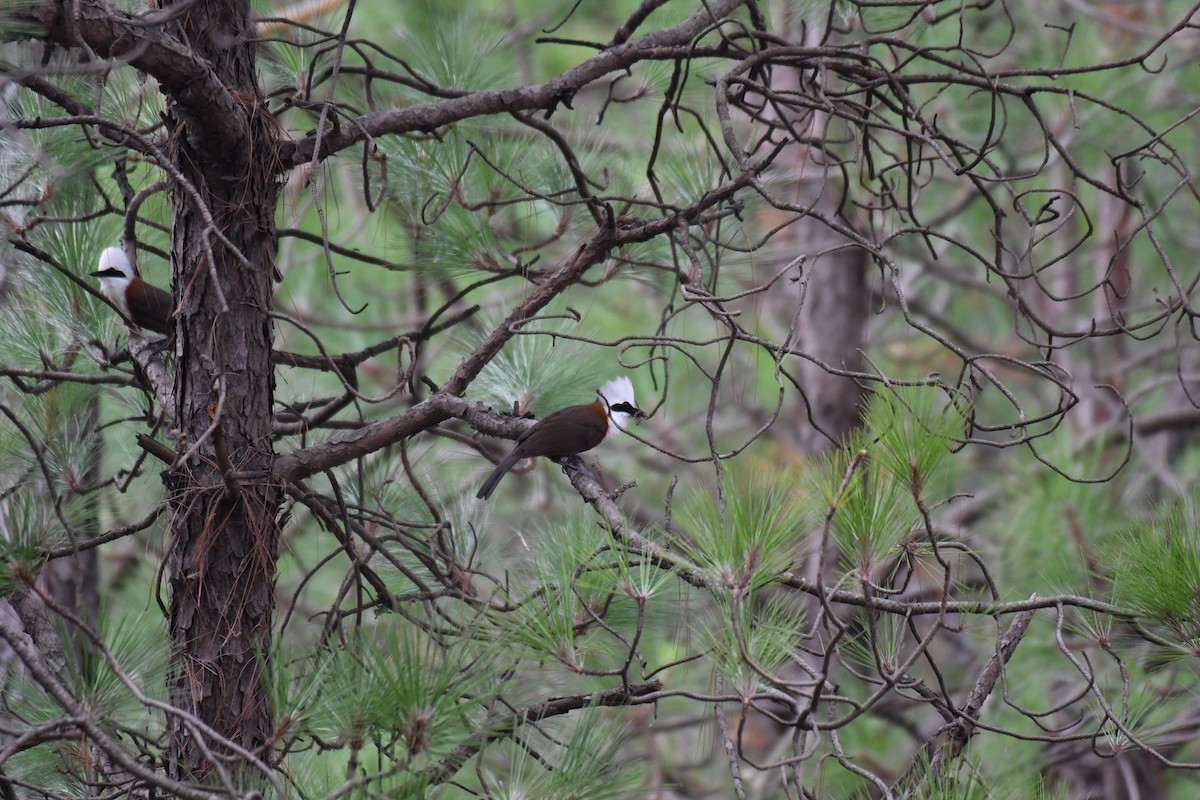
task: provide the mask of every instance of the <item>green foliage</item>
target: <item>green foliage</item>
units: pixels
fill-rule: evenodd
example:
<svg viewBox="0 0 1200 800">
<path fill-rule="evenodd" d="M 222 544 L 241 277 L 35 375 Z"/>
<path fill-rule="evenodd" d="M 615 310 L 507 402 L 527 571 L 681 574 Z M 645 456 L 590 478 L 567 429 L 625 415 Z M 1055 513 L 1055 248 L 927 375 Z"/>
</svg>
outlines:
<svg viewBox="0 0 1200 800">
<path fill-rule="evenodd" d="M 1067 800 L 1066 790 L 1057 791 L 1045 788 L 1040 783 L 1032 793 L 1025 787 L 1018 787 L 1012 778 L 999 780 L 997 785 L 965 766 L 952 775 L 944 776 L 939 781 L 927 781 L 921 786 L 919 791 L 912 795 L 913 800 Z"/>
<path fill-rule="evenodd" d="M 1118 536 L 1113 544 L 1104 550 L 1102 559 L 1112 583 L 1113 600 L 1170 629 L 1179 644 L 1194 652 L 1200 649 L 1200 517 L 1197 513 L 1197 497 L 1167 505 L 1160 505 L 1149 518 L 1132 520 L 1124 533 Z"/>
<path fill-rule="evenodd" d="M 600 709 L 585 709 L 574 716 L 570 722 L 556 724 L 522 725 L 513 732 L 517 743 L 505 746 L 506 763 L 489 768 L 482 777 L 484 784 L 493 788 L 493 796 L 515 798 L 523 797 L 553 800 L 603 800 L 633 796 L 641 782 L 641 766 L 628 764 L 628 754 L 621 752 L 627 732 L 620 725 L 604 719 Z M 538 752 L 538 758 L 531 757 L 531 751 Z"/>
<path fill-rule="evenodd" d="M 736 596 L 745 595 L 768 584 L 792 564 L 798 553 L 803 531 L 809 521 L 804 508 L 796 499 L 797 473 L 785 469 L 770 475 L 761 473 L 747 476 L 740 471 L 725 471 L 719 493 L 697 490 L 688 494 L 676 513 L 676 527 L 679 532 L 671 537 L 688 559 L 714 582 Z"/>
<path fill-rule="evenodd" d="M 440 86 L 455 89 L 482 89 L 510 83 L 509 65 L 499 52 L 507 32 L 498 19 L 465 9 L 456 13 L 437 13 L 436 3 L 426 2 L 423 8 L 413 8 L 404 16 L 403 45 L 406 55 L 421 76 Z M 414 94 L 421 100 L 429 99 L 423 94 Z"/>
<path fill-rule="evenodd" d="M 681 204 L 694 202 L 719 185 L 722 176 L 720 172 L 721 166 L 716 160 L 712 151 L 706 148 L 698 150 L 688 143 L 691 139 L 680 141 L 672 138 L 670 147 L 665 154 L 660 171 L 666 193 Z"/>
<path fill-rule="evenodd" d="M 573 184 L 559 153 L 542 141 L 531 140 L 525 129 L 515 126 L 497 130 L 495 126 L 463 123 L 447 131 L 440 143 L 421 138 L 388 137 L 378 143 L 378 153 L 388 161 L 389 174 L 404 178 L 390 180 L 386 187 L 392 213 L 402 222 L 401 233 L 405 267 L 419 272 L 478 278 L 480 269 L 499 273 L 519 266 L 509 253 L 532 242 L 556 242 L 572 229 L 580 215 L 572 206 L 552 202 Z M 585 141 L 576 154 L 585 165 L 598 157 Z M 493 210 L 482 214 L 475 207 L 486 204 Z"/>
<path fill-rule="evenodd" d="M 622 562 L 616 561 L 617 571 L 602 567 L 612 562 L 605 545 L 612 539 L 591 519 L 576 514 L 559 524 L 543 526 L 540 531 L 531 532 L 531 549 L 526 560 L 527 580 L 520 582 L 533 590 L 529 595 L 518 597 L 515 613 L 498 619 L 502 637 L 521 644 L 537 658 L 549 656 L 573 671 L 586 668 L 578 635 L 589 628 L 602 607 L 616 591 Z M 597 569 L 588 569 L 592 562 L 597 562 Z"/>
<path fill-rule="evenodd" d="M 1104 728 L 1106 743 L 1113 751 L 1118 752 L 1140 749 L 1144 744 L 1154 747 L 1169 747 L 1173 736 L 1174 720 L 1177 711 L 1170 703 L 1164 702 L 1164 695 L 1170 692 L 1173 681 L 1152 671 L 1144 674 L 1117 700 L 1116 692 L 1113 692 L 1112 710 L 1121 723 L 1119 727 L 1110 721 Z M 1104 712 L 1097 706 L 1096 716 L 1101 717 Z"/>
<path fill-rule="evenodd" d="M 832 539 L 848 568 L 862 578 L 870 578 L 873 569 L 905 539 L 913 529 L 916 511 L 899 484 L 891 478 L 875 460 L 861 455 L 867 450 L 852 451 L 851 447 L 831 453 L 806 478 L 806 493 L 814 507 L 814 514 L 833 512 L 829 530 Z"/>
<path fill-rule="evenodd" d="M 879 391 L 869 396 L 863 413 L 864 427 L 853 434 L 850 444 L 825 456 L 805 477 L 803 495 L 813 517 L 830 517 L 830 536 L 847 569 L 861 580 L 878 580 L 873 570 L 891 556 L 920 546 L 914 542 L 925 537 L 917 500 L 928 509 L 942 499 L 938 496 L 926 497 L 931 488 L 939 492 L 946 479 L 944 469 L 956 439 L 962 435 L 964 422 L 960 410 L 951 403 L 942 402 L 935 388 L 894 386 L 894 391 Z"/>
<path fill-rule="evenodd" d="M 783 669 L 798 650 L 805 630 L 805 610 L 790 597 L 767 593 L 761 598 L 751 594 L 717 599 L 699 628 L 699 639 L 715 668 L 729 680 L 734 691 L 749 700 L 761 690 L 785 680 Z"/>
<path fill-rule="evenodd" d="M 56 540 L 59 526 L 52 509 L 38 492 L 17 490 L 9 495 L 0 507 L 0 530 L 4 530 L 4 536 L 0 538 L 0 558 L 3 562 L 3 567 L 0 571 L 0 595 L 6 595 L 25 586 L 32 577 L 37 574 L 44 562 L 44 549 L 47 544 Z"/>
<path fill-rule="evenodd" d="M 312 30 L 282 26 L 277 27 L 265 20 L 277 17 L 279 10 L 275 3 L 259 1 L 255 3 L 255 14 L 268 26 L 265 32 L 269 38 L 262 43 L 258 64 L 266 93 L 302 92 L 320 70 L 313 67 L 317 63 L 329 65 L 330 52 L 319 47 L 324 38 Z M 341 23 L 342 9 L 335 8 L 326 13 L 318 14 L 310 21 L 313 27 L 328 29 Z M 356 48 L 343 51 L 343 58 L 357 65 L 360 60 Z M 319 52 L 326 58 L 322 63 L 318 56 Z M 310 117 L 314 123 L 319 111 Z"/>
<path fill-rule="evenodd" d="M 399 232 L 411 231 L 402 242 L 405 261 L 412 269 L 466 275 L 482 264 L 498 261 L 496 235 L 481 215 L 468 212 L 456 204 L 447 204 L 444 199 L 454 193 L 459 181 L 475 178 L 480 168 L 466 173 L 468 153 L 466 147 L 440 147 L 422 139 L 389 138 L 379 144 L 381 154 L 389 161 L 390 169 L 404 176 L 404 181 L 388 184 L 394 212 L 405 225 Z M 457 128 L 450 136 L 461 141 Z"/>
<path fill-rule="evenodd" d="M 32 133 L 22 132 L 16 137 L 7 141 L 0 162 L 4 173 L 29 172 L 19 196 L 22 204 L 4 209 L 7 216 L 18 216 L 22 207 L 39 210 L 53 208 L 60 201 L 74 202 L 76 198 L 90 194 L 88 185 L 93 171 L 102 168 L 111 154 L 89 147 L 75 126 L 52 126 Z M 34 117 L 44 115 L 51 118 L 56 116 L 57 106 L 31 91 L 17 91 L 12 98 L 10 106 L 12 114 Z M 95 88 L 75 76 L 61 77 L 57 85 L 68 95 L 91 102 Z"/>
<path fill-rule="evenodd" d="M 904 487 L 914 496 L 922 494 L 926 486 L 948 458 L 955 443 L 964 433 L 965 422 L 962 410 L 953 402 L 946 402 L 939 390 L 932 387 L 891 387 L 890 391 L 877 391 L 870 396 L 863 414 L 864 427 L 874 439 L 868 447 L 871 460 L 877 462 L 895 482 Z"/>
<path fill-rule="evenodd" d="M 0 557 L 5 563 L 0 576 L 0 591 L 9 591 L 39 573 L 48 549 L 71 542 L 71 536 L 78 536 L 95 513 L 97 495 L 85 492 L 88 472 L 98 457 L 93 431 L 80 424 L 79 419 L 87 419 L 87 405 L 94 401 L 91 388 L 74 384 L 64 384 L 38 395 L 24 396 L 21 403 L 8 408 L 15 420 L 5 415 L 0 426 L 0 512 Z"/>
<path fill-rule="evenodd" d="M 545 327 L 538 325 L 539 332 L 516 336 L 489 362 L 472 385 L 473 393 L 497 410 L 504 412 L 532 413 L 539 418 L 572 404 L 589 402 L 594 399 L 595 392 L 604 381 L 622 372 L 615 364 L 607 368 L 598 352 L 577 341 L 560 338 L 557 334 L 579 334 L 578 328 L 562 322 Z"/>
<path fill-rule="evenodd" d="M 1052 441 L 1041 448 L 1043 458 L 1059 466 L 1067 475 L 1048 472 L 1043 463 L 1025 454 L 1015 454 L 1006 473 L 1000 477 L 996 512 L 986 517 L 978 528 L 978 537 L 996 549 L 996 566 L 1010 597 L 1027 597 L 1030 591 L 1074 591 L 1091 581 L 1089 564 L 1096 560 L 1094 550 L 1119 534 L 1128 517 L 1128 510 L 1142 493 L 1140 484 L 1146 475 L 1129 469 L 1103 486 L 1072 479 L 1071 475 L 1094 476 L 1112 469 L 1112 456 L 1102 442 L 1096 441 L 1074 447 L 1064 441 Z"/>
<path fill-rule="evenodd" d="M 496 665 L 493 659 L 481 659 L 468 638 L 453 647 L 440 646 L 410 626 L 369 631 L 351 647 L 336 649 L 319 656 L 292 681 L 286 706 L 293 727 L 331 739 L 341 739 L 360 749 L 368 740 L 404 764 L 420 763 L 443 753 L 450 741 L 462 734 L 465 715 L 485 702 L 497 686 L 492 680 Z"/>
<path fill-rule="evenodd" d="M 638 602 L 644 602 L 657 599 L 670 586 L 676 585 L 675 569 L 657 564 L 651 559 L 631 551 L 627 541 L 616 541 L 607 551 L 614 558 L 615 589 Z"/>
<path fill-rule="evenodd" d="M 161 700 L 166 697 L 168 653 L 157 615 L 144 610 L 131 610 L 123 613 L 101 612 L 99 624 L 100 637 L 113 659 L 105 659 L 90 646 L 79 650 L 68 647 L 65 651 L 68 658 L 67 674 L 79 681 L 74 695 L 88 707 L 134 730 L 154 730 L 154 719 L 130 687 L 143 696 Z"/>
<path fill-rule="evenodd" d="M 878 673 L 893 680 L 898 677 L 897 671 L 904 657 L 902 649 L 906 634 L 906 621 L 892 616 L 880 616 L 864 611 L 854 621 L 854 635 L 848 637 L 846 652 L 848 661 L 865 674 Z"/>
<path fill-rule="evenodd" d="M 60 664 L 58 673 L 80 705 L 122 729 L 124 733 L 153 739 L 162 734 L 163 718 L 143 704 L 144 696 L 160 702 L 166 699 L 167 649 L 157 617 L 142 610 L 110 606 L 102 608 L 99 623 L 94 626 L 114 660 L 108 662 L 90 642 L 78 650 L 71 646 L 77 633 L 64 624 L 55 627 L 62 652 L 46 654 L 51 665 Z M 54 787 L 70 796 L 85 796 L 88 787 L 83 782 L 93 769 L 94 754 L 90 749 L 35 742 L 4 765 L 7 777 L 47 788 Z M 17 713 L 17 721 L 27 729 L 62 719 L 62 708 L 25 671 L 12 669 L 5 674 L 6 713 Z"/>
<path fill-rule="evenodd" d="M 47 362 L 58 363 L 66 353 L 86 347 L 89 339 L 113 335 L 120 324 L 119 316 L 100 299 L 88 293 L 57 270 L 36 259 L 18 257 L 13 259 L 14 269 L 9 287 L 9 301 L 0 306 L 0 355 L 6 359 L 4 363 L 32 369 L 45 369 Z M 95 253 L 116 241 L 107 234 L 119 235 L 113 225 L 46 227 L 37 229 L 29 238 L 67 269 L 87 281 L 86 272 L 95 269 Z M 94 369 L 93 359 L 81 359 L 80 369 Z"/>
</svg>

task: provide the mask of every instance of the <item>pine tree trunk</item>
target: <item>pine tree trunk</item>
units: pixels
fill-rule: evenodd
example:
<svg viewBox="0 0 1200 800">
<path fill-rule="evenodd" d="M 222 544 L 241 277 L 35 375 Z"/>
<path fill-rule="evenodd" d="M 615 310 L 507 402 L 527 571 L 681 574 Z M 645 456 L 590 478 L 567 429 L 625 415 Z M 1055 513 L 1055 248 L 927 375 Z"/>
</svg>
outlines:
<svg viewBox="0 0 1200 800">
<path fill-rule="evenodd" d="M 866 253 L 816 217 L 809 216 L 793 221 L 773 239 L 773 246 L 779 266 L 804 255 L 803 273 L 804 299 L 797 313 L 792 292 L 770 294 L 775 304 L 774 316 L 785 328 L 795 318 L 798 347 L 832 369 L 861 371 L 867 321 L 871 313 Z M 851 432 L 861 424 L 863 390 L 853 379 L 835 374 L 809 360 L 800 360 L 795 367 L 803 394 L 788 418 L 799 421 L 789 437 L 803 455 L 814 456 L 844 444 Z M 796 143 L 778 161 L 779 168 L 789 170 L 776 181 L 778 195 L 798 207 L 812 208 L 828 219 L 838 219 L 845 189 L 839 169 L 829 167 L 821 148 L 810 148 Z M 793 16 L 794 9 L 785 6 L 777 9 L 777 29 L 791 32 L 808 46 L 819 46 L 823 32 Z M 780 70 L 772 73 L 772 88 L 781 93 L 811 94 L 813 90 L 800 84 L 805 80 L 819 80 L 798 70 Z M 790 122 L 818 140 L 828 135 L 829 117 L 815 110 L 810 116 Z"/>
<path fill-rule="evenodd" d="M 274 457 L 271 438 L 273 377 L 270 306 L 276 244 L 274 218 L 277 190 L 272 169 L 276 136 L 256 81 L 252 23 L 248 0 L 201 0 L 179 17 L 176 35 L 209 63 L 236 103 L 228 122 L 190 118 L 185 107 L 172 101 L 166 110 L 173 162 L 212 216 L 211 228 L 188 191 L 175 185 L 171 259 L 176 303 L 183 299 L 177 333 L 175 387 L 178 452 L 195 452 L 166 478 L 171 517 L 169 557 L 169 631 L 174 657 L 171 684 L 175 704 L 191 712 L 233 742 L 253 752 L 267 741 L 273 724 L 263 681 L 273 622 L 280 489 L 269 480 Z M 202 777 L 211 770 L 204 748 L 179 720 L 172 720 L 171 760 L 177 777 Z M 219 124 L 228 132 L 242 130 L 242 137 L 220 135 Z"/>
<path fill-rule="evenodd" d="M 63 607 L 69 610 L 91 627 L 96 627 L 99 621 L 100 599 L 98 550 L 93 548 L 50 561 L 44 567 L 40 576 L 48 593 Z M 81 481 L 84 486 L 93 486 L 99 483 L 101 454 L 99 394 L 92 394 L 77 406 L 69 406 L 62 424 L 71 440 L 84 431 L 89 451 L 86 470 Z M 85 666 L 95 650 L 86 635 L 75 626 L 67 625 L 64 630 L 80 664 Z M 82 540 L 96 536 L 102 532 L 98 507 L 94 506 L 89 510 L 87 521 L 79 523 L 76 532 Z"/>
</svg>

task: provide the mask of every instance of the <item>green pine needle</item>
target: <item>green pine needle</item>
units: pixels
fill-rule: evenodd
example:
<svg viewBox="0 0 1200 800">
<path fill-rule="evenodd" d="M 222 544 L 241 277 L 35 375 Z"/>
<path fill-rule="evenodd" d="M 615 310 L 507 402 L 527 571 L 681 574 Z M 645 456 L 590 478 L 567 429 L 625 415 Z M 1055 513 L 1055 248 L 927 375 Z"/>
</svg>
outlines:
<svg viewBox="0 0 1200 800">
<path fill-rule="evenodd" d="M 493 672 L 494 660 L 478 658 L 469 639 L 455 646 L 435 645 L 420 632 L 408 626 L 399 629 L 388 627 L 368 632 L 352 646 L 327 653 L 291 680 L 292 689 L 285 707 L 297 717 L 294 723 L 322 737 L 351 739 L 384 734 L 404 762 L 423 761 L 441 754 L 449 744 L 464 735 L 463 714 L 485 701 L 497 687 Z"/>
<path fill-rule="evenodd" d="M 879 463 L 895 480 L 906 486 L 914 494 L 921 494 L 939 466 L 946 460 L 954 443 L 964 432 L 965 421 L 961 411 L 954 403 L 945 401 L 939 390 L 932 387 L 890 387 L 890 391 L 880 391 L 870 396 L 864 412 L 864 426 L 876 438 L 869 450 L 872 460 Z"/>
<path fill-rule="evenodd" d="M 615 364 L 606 369 L 600 357 L 580 343 L 555 336 L 564 333 L 579 335 L 579 326 L 562 324 L 538 328 L 545 333 L 537 335 L 519 335 L 510 340 L 495 358 L 490 361 L 473 383 L 472 395 L 482 399 L 498 411 L 528 413 L 540 417 L 567 406 L 593 400 L 595 391 L 604 381 L 621 371 Z"/>
<path fill-rule="evenodd" d="M 716 669 L 730 681 L 732 687 L 746 698 L 753 697 L 759 690 L 772 683 L 775 676 L 785 680 L 779 671 L 796 651 L 805 632 L 805 615 L 803 607 L 788 596 L 772 594 L 761 599 L 756 596 L 747 596 L 736 601 L 720 599 L 706 616 L 699 629 L 699 639 Z"/>
<path fill-rule="evenodd" d="M 589 519 L 577 513 L 557 525 L 533 531 L 523 537 L 531 551 L 525 562 L 529 577 L 516 585 L 529 586 L 529 593 L 519 600 L 515 612 L 502 617 L 499 622 L 505 638 L 525 645 L 538 658 L 550 656 L 571 670 L 583 668 L 583 654 L 577 641 L 577 633 L 590 628 L 607 595 L 615 593 L 617 576 L 610 569 L 590 570 L 586 568 L 611 539 Z"/>
<path fill-rule="evenodd" d="M 1147 519 L 1135 519 L 1113 545 L 1103 550 L 1101 558 L 1112 581 L 1114 602 L 1131 608 L 1168 629 L 1180 645 L 1193 653 L 1200 652 L 1200 515 L 1197 510 L 1197 497 L 1160 507 Z"/>
<path fill-rule="evenodd" d="M 735 593 L 746 593 L 767 584 L 794 562 L 804 538 L 803 533 L 809 521 L 804 508 L 796 499 L 797 473 L 785 468 L 771 475 L 761 474 L 745 475 L 736 469 L 727 469 L 723 478 L 721 493 L 698 489 L 687 496 L 676 514 L 676 527 L 681 533 L 672 537 L 683 553 L 715 582 Z"/>
</svg>

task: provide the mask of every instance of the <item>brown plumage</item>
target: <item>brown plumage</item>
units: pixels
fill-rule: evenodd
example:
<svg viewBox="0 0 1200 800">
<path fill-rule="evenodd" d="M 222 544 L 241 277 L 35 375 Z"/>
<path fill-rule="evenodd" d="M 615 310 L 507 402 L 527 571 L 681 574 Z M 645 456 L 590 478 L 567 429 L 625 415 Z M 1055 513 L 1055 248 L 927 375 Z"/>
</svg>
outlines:
<svg viewBox="0 0 1200 800">
<path fill-rule="evenodd" d="M 128 306 L 130 319 L 139 326 L 161 334 L 167 334 L 174 303 L 172 296 L 165 291 L 144 281 L 138 276 L 134 276 L 125 292 L 125 298 Z"/>
<path fill-rule="evenodd" d="M 585 452 L 597 446 L 631 419 L 639 419 L 646 415 L 633 404 L 633 388 L 628 378 L 623 377 L 607 381 L 597 392 L 597 399 L 592 403 L 573 406 L 552 413 L 530 427 L 519 437 L 515 446 L 498 464 L 479 489 L 476 498 L 487 499 L 507 472 L 521 459 L 542 456 L 556 459 Z"/>
<path fill-rule="evenodd" d="M 585 452 L 599 445 L 604 439 L 608 431 L 608 417 L 605 407 L 599 400 L 592 403 L 568 407 L 552 413 L 530 427 L 519 437 L 515 446 L 499 463 L 480 488 L 476 498 L 487 499 L 506 473 L 521 459 L 539 456 L 557 458 Z"/>
</svg>

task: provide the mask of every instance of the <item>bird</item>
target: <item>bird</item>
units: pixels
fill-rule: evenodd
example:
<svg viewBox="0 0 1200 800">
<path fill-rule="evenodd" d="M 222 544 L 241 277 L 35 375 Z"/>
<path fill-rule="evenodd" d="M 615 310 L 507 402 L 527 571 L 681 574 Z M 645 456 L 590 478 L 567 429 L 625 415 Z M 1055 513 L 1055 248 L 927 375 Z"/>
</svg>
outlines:
<svg viewBox="0 0 1200 800">
<path fill-rule="evenodd" d="M 544 455 L 554 460 L 590 450 L 612 436 L 632 419 L 643 419 L 647 415 L 635 406 L 633 385 L 628 377 L 618 377 L 605 382 L 596 392 L 596 400 L 591 403 L 571 406 L 552 413 L 528 428 L 518 439 L 516 445 L 497 465 L 481 486 L 476 497 L 483 500 L 488 499 L 504 475 L 521 459 Z"/>
<path fill-rule="evenodd" d="M 99 259 L 98 270 L 89 274 L 99 279 L 101 291 L 120 312 L 137 327 L 161 334 L 168 334 L 174 303 L 171 294 L 146 282 L 139 276 L 123 250 L 117 247 L 110 247 L 103 250 Z"/>
</svg>

